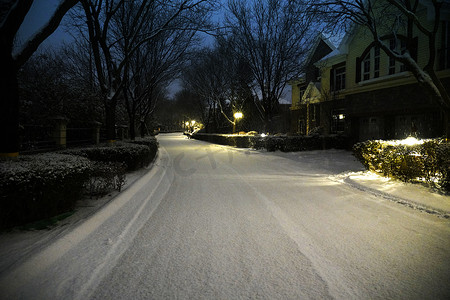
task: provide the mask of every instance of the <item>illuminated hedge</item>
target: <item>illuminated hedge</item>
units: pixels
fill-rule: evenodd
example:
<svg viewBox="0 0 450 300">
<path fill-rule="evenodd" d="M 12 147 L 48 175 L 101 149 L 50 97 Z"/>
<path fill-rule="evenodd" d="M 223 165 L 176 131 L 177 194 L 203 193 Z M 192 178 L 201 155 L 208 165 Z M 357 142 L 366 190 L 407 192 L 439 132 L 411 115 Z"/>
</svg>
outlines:
<svg viewBox="0 0 450 300">
<path fill-rule="evenodd" d="M 356 158 L 364 165 L 366 169 L 382 174 L 389 177 L 397 178 L 406 182 L 423 181 L 430 183 L 435 183 L 448 190 L 450 186 L 450 146 L 441 139 L 426 140 L 416 141 L 414 144 L 412 139 L 399 141 L 385 141 L 377 140 L 358 143 L 353 146 L 353 152 Z"/>
</svg>

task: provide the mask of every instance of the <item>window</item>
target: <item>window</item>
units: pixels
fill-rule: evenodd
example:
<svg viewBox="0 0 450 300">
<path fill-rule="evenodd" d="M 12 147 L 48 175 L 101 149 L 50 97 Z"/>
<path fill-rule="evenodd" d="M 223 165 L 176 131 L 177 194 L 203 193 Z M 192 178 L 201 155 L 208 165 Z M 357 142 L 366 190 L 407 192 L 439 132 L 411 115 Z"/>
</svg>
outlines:
<svg viewBox="0 0 450 300">
<path fill-rule="evenodd" d="M 389 67 L 388 74 L 390 75 L 395 74 L 395 59 L 391 57 L 389 57 Z M 389 47 L 391 50 L 395 50 L 396 46 L 396 44 L 395 39 L 390 39 L 389 42 Z"/>
<path fill-rule="evenodd" d="M 363 80 L 367 80 L 370 79 L 370 67 L 371 63 L 370 59 L 371 59 L 370 55 L 370 51 L 369 51 L 363 61 L 362 66 L 362 72 Z"/>
<path fill-rule="evenodd" d="M 306 88 L 304 87 L 299 85 L 298 88 L 299 86 L 299 99 L 298 103 L 300 104 L 302 103 L 302 99 L 304 94 L 306 90 Z"/>
<path fill-rule="evenodd" d="M 374 78 L 378 78 L 380 75 L 380 47 L 378 46 L 377 45 L 374 49 Z"/>
<path fill-rule="evenodd" d="M 345 114 L 340 110 L 336 110 L 332 112 L 331 132 L 334 133 L 344 132 L 345 128 Z"/>
<path fill-rule="evenodd" d="M 346 71 L 346 67 L 344 66 L 340 67 L 338 67 L 334 69 L 333 68 L 334 78 L 334 89 L 331 90 L 336 91 L 345 89 L 345 85 L 346 85 L 345 81 L 346 81 L 345 75 Z"/>
<path fill-rule="evenodd" d="M 401 40 L 401 54 L 404 54 L 406 51 L 406 42 L 405 40 Z M 402 72 L 406 71 L 406 68 L 404 64 L 402 62 L 400 65 L 400 72 Z"/>
</svg>

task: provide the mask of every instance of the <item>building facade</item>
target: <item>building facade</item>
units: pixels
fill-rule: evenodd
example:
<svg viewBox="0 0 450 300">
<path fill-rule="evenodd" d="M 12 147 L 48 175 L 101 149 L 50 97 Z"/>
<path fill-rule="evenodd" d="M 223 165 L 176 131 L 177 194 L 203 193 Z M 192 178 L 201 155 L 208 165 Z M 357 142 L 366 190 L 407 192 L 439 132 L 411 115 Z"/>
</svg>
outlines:
<svg viewBox="0 0 450 300">
<path fill-rule="evenodd" d="M 314 101 L 315 113 L 320 116 L 319 127 L 324 134 L 346 134 L 355 142 L 373 139 L 402 139 L 412 134 L 421 138 L 437 137 L 444 135 L 444 115 L 439 105 L 418 82 L 411 72 L 401 63 L 391 58 L 374 43 L 373 35 L 363 26 L 355 26 L 351 32 L 345 36 L 339 47 L 314 63 L 320 71 L 320 91 L 320 97 Z M 422 69 L 427 63 L 430 52 L 427 38 L 417 28 L 413 28 L 413 39 L 407 39 L 406 32 L 397 31 L 395 35 L 388 31 L 380 37 L 384 44 L 400 53 L 404 52 L 408 43 L 411 56 Z M 443 6 L 436 42 L 436 58 L 435 70 L 444 86 L 450 93 L 450 6 Z M 434 23 L 433 15 L 427 5 L 421 5 L 416 16 L 430 26 Z M 294 97 L 299 97 L 293 94 L 293 107 Z M 307 134 L 308 132 L 296 131 Z"/>
<path fill-rule="evenodd" d="M 291 120 L 290 132 L 304 134 L 308 135 L 316 130 L 320 125 L 319 103 L 322 99 L 321 94 L 320 68 L 313 63 L 315 63 L 333 51 L 335 48 L 331 43 L 320 34 L 319 34 L 315 40 L 305 64 L 305 72 L 298 78 L 289 81 L 292 91 Z"/>
</svg>

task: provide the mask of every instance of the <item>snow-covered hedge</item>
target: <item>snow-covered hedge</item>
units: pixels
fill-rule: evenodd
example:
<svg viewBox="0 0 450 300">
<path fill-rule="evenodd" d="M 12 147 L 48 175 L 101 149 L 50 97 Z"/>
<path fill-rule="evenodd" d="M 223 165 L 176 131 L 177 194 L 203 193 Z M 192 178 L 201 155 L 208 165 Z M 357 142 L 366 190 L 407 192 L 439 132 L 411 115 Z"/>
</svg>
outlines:
<svg viewBox="0 0 450 300">
<path fill-rule="evenodd" d="M 15 160 L 9 161 L 0 161 L 0 228 L 4 228 L 52 217 L 73 208 L 77 200 L 81 198 L 83 193 L 92 196 L 101 196 L 115 189 L 120 191 L 125 182 L 125 177 L 126 170 L 133 170 L 143 166 L 147 166 L 155 157 L 157 150 L 157 143 L 155 138 L 149 138 L 135 143 L 119 143 L 113 146 L 90 147 L 67 150 L 57 153 L 22 156 Z"/>
<path fill-rule="evenodd" d="M 419 141 L 413 144 L 409 144 L 402 141 L 383 141 L 377 140 L 358 143 L 354 145 L 353 150 L 355 157 L 369 170 L 383 174 L 385 176 L 397 178 L 406 182 L 423 181 L 438 184 L 447 190 L 450 190 L 450 145 L 441 139 Z"/>
<path fill-rule="evenodd" d="M 16 160 L 12 161 L 0 161 L 0 228 L 12 226 L 53 216 L 73 208 L 75 201 L 79 198 L 83 191 L 83 187 L 89 176 L 91 169 L 91 162 L 87 159 L 83 157 L 59 154 L 38 154 L 40 155 L 22 156 Z"/>
<path fill-rule="evenodd" d="M 129 143 L 141 145 L 144 145 L 148 147 L 150 151 L 150 157 L 152 161 L 155 156 L 156 156 L 158 149 L 158 143 L 156 138 L 154 137 L 148 137 L 144 138 L 139 138 L 133 141 L 130 141 Z"/>
<path fill-rule="evenodd" d="M 263 137 L 258 135 L 257 136 L 237 135 L 215 134 L 207 134 L 200 133 L 192 135 L 193 138 L 206 141 L 213 143 L 232 146 L 234 147 L 243 148 L 265 149 L 268 151 L 277 151 L 277 150 L 285 152 L 314 150 L 335 148 L 336 149 L 344 149 L 348 146 L 348 141 L 346 137 L 338 135 L 328 136 L 267 136 Z"/>
<path fill-rule="evenodd" d="M 256 149 L 265 149 L 268 151 L 276 151 L 278 150 L 284 152 L 307 151 L 315 150 L 328 149 L 334 148 L 335 149 L 346 149 L 348 142 L 347 137 L 338 135 L 322 136 L 317 135 L 315 136 L 272 136 L 255 138 L 252 147 Z"/>
<path fill-rule="evenodd" d="M 92 147 L 79 148 L 66 150 L 61 153 L 85 157 L 93 161 L 114 162 L 124 163 L 127 167 L 128 170 L 135 170 L 148 165 L 154 158 L 157 150 L 157 143 L 155 138 L 143 140 L 140 145 L 139 142 L 128 143 L 122 142 L 118 142 L 113 145 L 108 145 Z"/>
</svg>

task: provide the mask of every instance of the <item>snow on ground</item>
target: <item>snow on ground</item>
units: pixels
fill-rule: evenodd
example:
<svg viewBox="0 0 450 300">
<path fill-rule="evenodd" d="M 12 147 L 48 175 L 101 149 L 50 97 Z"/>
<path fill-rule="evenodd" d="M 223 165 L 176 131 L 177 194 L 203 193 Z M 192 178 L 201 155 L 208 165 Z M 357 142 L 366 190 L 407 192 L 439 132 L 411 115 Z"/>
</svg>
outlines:
<svg viewBox="0 0 450 300">
<path fill-rule="evenodd" d="M 419 183 L 406 183 L 396 179 L 385 177 L 379 174 L 369 171 L 365 171 L 363 166 L 348 151 L 331 149 L 329 150 L 321 150 L 285 153 L 277 151 L 271 154 L 281 157 L 290 159 L 302 164 L 307 169 L 324 170 L 322 171 L 334 174 L 328 177 L 333 180 L 347 184 L 352 187 L 369 193 L 410 207 L 416 209 L 448 218 L 450 217 L 450 196 L 443 194 L 443 192 Z M 250 153 L 249 150 L 239 149 Z"/>
<path fill-rule="evenodd" d="M 28 229 L 23 229 L 15 228 L 8 231 L 0 232 L 0 274 L 32 254 L 41 250 L 53 241 L 63 236 L 73 229 L 82 222 L 90 217 L 107 204 L 118 195 L 118 191 L 112 191 L 104 196 L 99 198 L 93 197 L 86 197 L 78 201 L 72 215 L 60 221 L 56 224 L 47 229 L 36 230 L 32 228 Z M 149 172 L 150 166 L 127 174 L 126 182 L 122 190 L 122 192 L 132 187 L 137 180 Z"/>
<path fill-rule="evenodd" d="M 173 134 L 160 136 L 160 155 L 153 168 L 102 208 L 82 219 L 50 231 L 40 232 L 32 239 L 28 239 L 28 233 L 17 232 L 0 235 L 0 289 L 11 298 L 71 299 L 198 298 L 404 298 L 442 297 L 450 294 L 448 285 L 450 254 L 450 229 L 448 220 L 425 214 L 384 199 L 403 199 L 416 202 L 433 198 L 429 203 L 448 203 L 449 197 L 440 195 L 422 187 L 389 180 L 367 173 L 348 151 L 334 150 L 287 153 L 237 149 L 191 140 Z M 11 255 L 23 249 L 27 253 Z"/>
<path fill-rule="evenodd" d="M 410 207 L 416 209 L 441 216 L 441 217 L 450 218 L 450 197 L 428 186 L 417 183 L 406 183 L 395 179 L 384 177 L 371 171 L 367 171 L 363 172 L 352 172 L 341 174 L 335 178 L 356 188 Z"/>
</svg>

